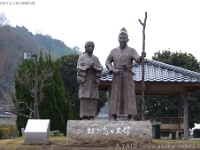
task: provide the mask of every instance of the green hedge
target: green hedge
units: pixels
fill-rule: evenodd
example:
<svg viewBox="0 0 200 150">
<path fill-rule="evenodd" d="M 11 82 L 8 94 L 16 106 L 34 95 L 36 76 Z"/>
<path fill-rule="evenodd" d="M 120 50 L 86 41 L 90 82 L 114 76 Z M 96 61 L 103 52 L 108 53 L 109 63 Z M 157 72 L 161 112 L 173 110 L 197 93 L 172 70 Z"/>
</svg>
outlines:
<svg viewBox="0 0 200 150">
<path fill-rule="evenodd" d="M 19 135 L 18 132 L 16 125 L 8 124 L 0 124 L 0 139 L 4 139 L 13 138 L 17 137 Z"/>
</svg>

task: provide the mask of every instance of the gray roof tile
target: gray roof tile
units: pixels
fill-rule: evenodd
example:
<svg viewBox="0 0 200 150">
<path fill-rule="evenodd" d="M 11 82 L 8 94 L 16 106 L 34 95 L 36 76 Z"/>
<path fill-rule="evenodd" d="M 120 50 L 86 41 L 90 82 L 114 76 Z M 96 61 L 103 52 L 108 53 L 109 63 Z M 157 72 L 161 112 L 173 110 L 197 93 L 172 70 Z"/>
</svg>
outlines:
<svg viewBox="0 0 200 150">
<path fill-rule="evenodd" d="M 160 82 L 158 81 L 169 82 L 200 82 L 200 73 L 196 72 L 186 69 L 179 67 L 178 67 L 164 63 L 158 61 L 147 59 L 145 59 L 145 81 L 155 81 Z M 138 64 L 134 62 L 133 72 L 135 73 L 135 77 L 134 75 L 133 78 L 135 81 L 141 81 L 142 79 L 142 68 L 141 64 Z M 106 71 L 103 71 L 103 74 L 101 78 L 101 81 L 112 81 L 113 75 L 114 74 L 109 74 L 108 70 L 104 70 Z"/>
</svg>

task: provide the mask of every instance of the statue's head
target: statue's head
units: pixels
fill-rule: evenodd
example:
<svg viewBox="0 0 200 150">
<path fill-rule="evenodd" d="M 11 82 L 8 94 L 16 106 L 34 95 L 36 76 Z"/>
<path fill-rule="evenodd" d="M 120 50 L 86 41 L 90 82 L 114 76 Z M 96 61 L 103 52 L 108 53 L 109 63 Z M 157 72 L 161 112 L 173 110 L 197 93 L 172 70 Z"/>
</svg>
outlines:
<svg viewBox="0 0 200 150">
<path fill-rule="evenodd" d="M 94 42 L 91 41 L 87 41 L 85 44 L 85 53 L 92 54 L 94 49 L 95 44 L 94 46 Z"/>
<path fill-rule="evenodd" d="M 124 49 L 126 46 L 128 42 L 129 41 L 128 36 L 127 30 L 123 27 L 120 31 L 119 35 L 118 40 L 120 44 L 120 48 Z"/>
</svg>

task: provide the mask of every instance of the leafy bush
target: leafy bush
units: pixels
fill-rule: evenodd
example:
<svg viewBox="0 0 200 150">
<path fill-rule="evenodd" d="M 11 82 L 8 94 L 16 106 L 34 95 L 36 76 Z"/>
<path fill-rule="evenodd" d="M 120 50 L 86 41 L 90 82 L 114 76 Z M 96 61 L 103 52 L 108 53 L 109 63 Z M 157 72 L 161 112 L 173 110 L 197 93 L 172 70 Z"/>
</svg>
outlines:
<svg viewBox="0 0 200 150">
<path fill-rule="evenodd" d="M 5 139 L 9 137 L 8 136 L 10 132 L 10 128 L 0 128 L 0 137 L 1 139 Z"/>
<path fill-rule="evenodd" d="M 193 137 L 195 138 L 199 138 L 200 136 L 200 129 L 194 129 L 193 132 Z"/>
<path fill-rule="evenodd" d="M 0 124 L 0 139 L 3 139 L 14 138 L 18 136 L 18 132 L 16 126 L 17 125 L 7 124 Z"/>
</svg>

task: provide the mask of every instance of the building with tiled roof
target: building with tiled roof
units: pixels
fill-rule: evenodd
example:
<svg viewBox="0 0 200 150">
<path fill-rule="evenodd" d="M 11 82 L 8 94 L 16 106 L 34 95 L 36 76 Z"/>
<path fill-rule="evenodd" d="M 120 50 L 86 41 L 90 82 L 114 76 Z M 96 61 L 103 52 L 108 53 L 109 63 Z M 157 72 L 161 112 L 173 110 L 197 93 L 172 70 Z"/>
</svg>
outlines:
<svg viewBox="0 0 200 150">
<path fill-rule="evenodd" d="M 146 88 L 145 93 L 148 95 L 177 95 L 181 94 L 186 91 L 191 92 L 193 92 L 199 89 L 200 89 L 200 73 L 195 72 L 190 70 L 179 67 L 178 67 L 157 61 L 148 59 L 146 59 L 145 62 L 145 84 Z M 141 94 L 142 69 L 142 68 L 141 64 L 134 63 L 134 66 L 132 70 L 134 74 L 133 78 L 135 82 L 136 92 L 136 94 Z M 110 74 L 106 69 L 103 73 L 102 78 L 101 76 L 100 90 L 106 90 L 110 87 L 113 76 L 113 74 Z"/>
<path fill-rule="evenodd" d="M 177 96 L 179 100 L 178 99 L 179 105 L 178 103 L 179 118 L 183 118 L 184 122 L 182 125 L 184 129 L 185 130 L 181 129 L 181 123 L 179 122 L 178 128 L 175 130 L 170 130 L 170 132 L 172 132 L 177 135 L 180 132 L 184 132 L 184 139 L 188 139 L 188 98 L 187 93 L 190 92 L 194 92 L 200 89 L 200 73 L 192 71 L 179 67 L 178 67 L 157 61 L 148 59 L 147 60 L 146 58 L 144 68 L 145 66 L 145 95 L 163 95 L 167 96 L 172 95 Z M 132 71 L 134 75 L 133 74 L 133 79 L 135 82 L 135 91 L 137 95 L 141 95 L 142 91 L 142 65 L 140 64 L 134 63 L 134 65 Z M 113 74 L 108 72 L 108 70 L 105 70 L 100 80 L 99 90 L 103 90 L 108 91 L 108 92 L 110 96 L 111 83 L 113 78 Z M 182 111 L 182 104 L 184 105 L 184 109 Z M 184 116 L 181 116 L 181 115 L 183 111 Z"/>
</svg>

